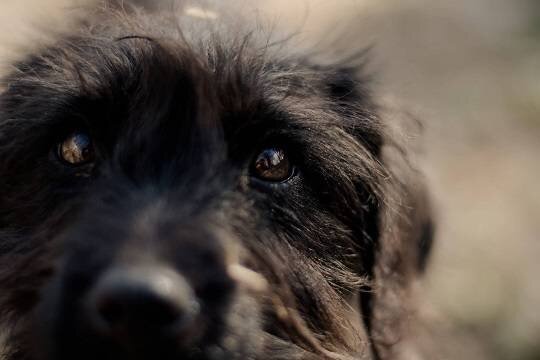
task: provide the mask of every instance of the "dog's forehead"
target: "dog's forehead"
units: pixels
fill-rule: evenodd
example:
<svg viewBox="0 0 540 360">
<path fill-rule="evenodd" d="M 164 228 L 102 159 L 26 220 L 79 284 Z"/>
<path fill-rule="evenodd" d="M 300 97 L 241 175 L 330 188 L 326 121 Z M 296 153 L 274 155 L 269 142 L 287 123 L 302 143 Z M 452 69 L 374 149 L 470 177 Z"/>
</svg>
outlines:
<svg viewBox="0 0 540 360">
<path fill-rule="evenodd" d="M 38 76 L 31 75 L 38 88 L 43 87 L 65 102 L 92 103 L 92 113 L 101 110 L 108 115 L 106 121 L 112 113 L 116 122 L 126 121 L 140 125 L 141 119 L 156 124 L 163 120 L 172 125 L 179 122 L 202 121 L 214 121 L 214 126 L 226 119 L 226 126 L 244 125 L 233 120 L 256 119 L 258 113 L 275 109 L 286 110 L 286 101 L 319 80 L 304 69 L 298 70 L 299 64 L 272 56 L 271 52 L 245 39 L 241 42 L 212 39 L 197 44 L 189 43 L 185 40 L 153 38 L 141 35 L 126 35 L 118 37 L 101 39 L 89 38 L 75 38 L 47 50 L 41 57 L 33 59 L 24 66 Z M 315 99 L 320 91 L 320 86 L 312 85 L 311 99 Z"/>
</svg>

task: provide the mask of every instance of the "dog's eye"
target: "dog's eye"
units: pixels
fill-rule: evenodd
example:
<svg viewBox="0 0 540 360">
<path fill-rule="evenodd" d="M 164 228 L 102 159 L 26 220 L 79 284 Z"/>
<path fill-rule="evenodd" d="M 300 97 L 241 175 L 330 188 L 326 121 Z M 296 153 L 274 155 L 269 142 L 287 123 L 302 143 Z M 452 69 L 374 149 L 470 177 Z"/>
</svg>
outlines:
<svg viewBox="0 0 540 360">
<path fill-rule="evenodd" d="M 292 167 L 285 151 L 279 148 L 269 148 L 262 151 L 256 158 L 253 164 L 253 172 L 256 177 L 262 180 L 273 182 L 281 182 L 286 180 L 292 175 Z"/>
<path fill-rule="evenodd" d="M 58 145 L 58 155 L 60 159 L 72 165 L 81 165 L 90 162 L 94 159 L 94 150 L 92 141 L 88 134 L 81 132 L 74 132 Z"/>
</svg>

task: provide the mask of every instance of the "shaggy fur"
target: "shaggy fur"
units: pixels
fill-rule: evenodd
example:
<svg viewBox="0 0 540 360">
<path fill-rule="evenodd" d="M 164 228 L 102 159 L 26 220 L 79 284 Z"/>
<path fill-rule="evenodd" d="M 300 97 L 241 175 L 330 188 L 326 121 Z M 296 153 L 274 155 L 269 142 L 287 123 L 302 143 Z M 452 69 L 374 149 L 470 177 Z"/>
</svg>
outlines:
<svg viewBox="0 0 540 360">
<path fill-rule="evenodd" d="M 411 286 L 424 266 L 432 237 L 421 176 L 409 165 L 407 151 L 390 136 L 393 118 L 385 118 L 373 99 L 367 82 L 352 63 L 318 64 L 309 53 L 299 54 L 284 42 L 273 43 L 270 38 L 187 19 L 166 20 L 161 14 L 116 13 L 91 20 L 81 32 L 58 40 L 56 45 L 27 57 L 4 82 L 6 89 L 0 97 L 0 317 L 8 332 L 6 360 L 115 359 L 399 359 L 401 345 L 407 341 L 407 320 L 411 313 Z M 134 341 L 123 343 L 94 329 L 85 315 L 87 301 L 96 285 L 110 270 L 124 265 L 142 269 L 152 263 L 170 267 L 190 285 L 201 308 L 195 329 L 185 336 L 167 337 L 148 331 Z M 276 146 L 285 148 L 295 168 L 293 176 L 283 183 L 269 183 L 253 177 L 251 163 L 261 150 Z M 97 152 L 94 162 L 71 167 L 57 159 L 57 144 L 77 129 L 91 134 Z"/>
</svg>

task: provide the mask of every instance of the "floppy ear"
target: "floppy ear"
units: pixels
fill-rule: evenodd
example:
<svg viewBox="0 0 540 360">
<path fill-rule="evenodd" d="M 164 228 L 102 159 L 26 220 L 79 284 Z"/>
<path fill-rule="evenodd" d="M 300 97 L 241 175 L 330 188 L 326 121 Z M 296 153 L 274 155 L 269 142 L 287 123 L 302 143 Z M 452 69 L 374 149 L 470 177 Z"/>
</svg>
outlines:
<svg viewBox="0 0 540 360">
<path fill-rule="evenodd" d="M 392 111 L 392 105 L 373 102 L 368 78 L 360 76 L 357 68 L 341 68 L 325 69 L 327 89 L 340 113 L 356 125 L 351 127 L 351 132 L 370 152 L 375 160 L 367 165 L 377 169 L 377 175 L 368 181 L 377 183 L 377 194 L 359 195 L 359 197 L 370 210 L 368 216 L 364 215 L 362 239 L 361 271 L 366 272 L 371 279 L 371 287 L 362 289 L 359 298 L 362 315 L 379 359 L 399 359 L 400 345 L 410 346 L 405 336 L 411 332 L 407 327 L 413 311 L 415 282 L 425 269 L 432 243 L 433 227 L 428 194 L 423 175 L 414 167 L 412 144 L 402 143 L 409 138 L 402 135 L 418 132 L 419 123 L 397 111 Z M 361 192 L 366 190 L 360 183 L 359 188 Z M 366 234 L 371 241 L 365 243 Z"/>
<path fill-rule="evenodd" d="M 427 188 L 422 174 L 413 167 L 405 146 L 397 146 L 390 135 L 385 135 L 380 155 L 382 163 L 390 177 L 383 187 L 385 198 L 379 210 L 379 236 L 373 271 L 374 283 L 370 311 L 370 331 L 375 350 L 380 359 L 401 359 L 404 345 L 409 352 L 415 348 L 406 336 L 412 333 L 410 327 L 414 307 L 415 283 L 425 269 L 431 248 L 434 229 Z"/>
</svg>

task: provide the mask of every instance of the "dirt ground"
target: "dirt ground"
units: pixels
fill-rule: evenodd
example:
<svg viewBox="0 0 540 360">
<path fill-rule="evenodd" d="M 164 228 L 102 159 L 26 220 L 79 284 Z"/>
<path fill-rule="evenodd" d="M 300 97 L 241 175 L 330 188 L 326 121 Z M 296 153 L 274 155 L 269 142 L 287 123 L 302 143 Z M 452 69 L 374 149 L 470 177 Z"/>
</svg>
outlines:
<svg viewBox="0 0 540 360">
<path fill-rule="evenodd" d="M 337 34 L 342 48 L 373 45 L 371 67 L 379 77 L 377 85 L 381 93 L 390 94 L 402 103 L 403 108 L 423 120 L 425 125 L 421 163 L 431 181 L 438 217 L 438 236 L 433 258 L 425 282 L 430 299 L 422 310 L 433 319 L 442 347 L 434 358 L 447 359 L 540 360 L 540 348 L 540 223 L 540 7 L 536 0 L 462 0 L 444 1 L 422 0 L 307 0 L 303 1 L 261 0 L 259 4 L 281 21 L 293 23 L 305 30 L 309 37 L 323 43 Z M 66 8 L 73 6 L 69 0 L 2 0 L 0 8 L 0 71 L 15 54 L 15 49 L 29 45 L 28 38 L 47 41 L 42 32 L 31 30 L 45 23 L 53 24 L 58 31 L 67 24 Z"/>
</svg>

